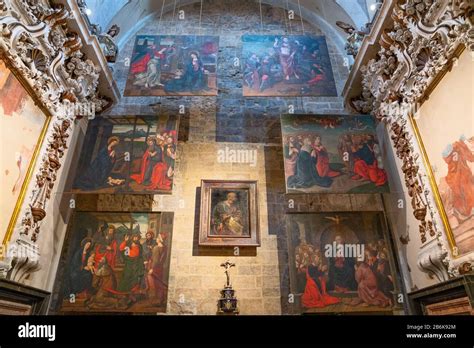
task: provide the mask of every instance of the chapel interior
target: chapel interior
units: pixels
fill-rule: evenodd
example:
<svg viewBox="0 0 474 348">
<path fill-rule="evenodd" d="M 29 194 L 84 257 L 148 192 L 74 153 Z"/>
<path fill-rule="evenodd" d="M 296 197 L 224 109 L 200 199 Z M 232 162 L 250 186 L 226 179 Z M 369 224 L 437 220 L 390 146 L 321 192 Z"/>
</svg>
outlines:
<svg viewBox="0 0 474 348">
<path fill-rule="evenodd" d="M 1 143 L 0 256 L 0 314 L 27 315 L 131 314 L 140 315 L 366 315 L 474 315 L 474 11 L 469 0 L 4 0 L 0 2 L 0 139 Z"/>
</svg>

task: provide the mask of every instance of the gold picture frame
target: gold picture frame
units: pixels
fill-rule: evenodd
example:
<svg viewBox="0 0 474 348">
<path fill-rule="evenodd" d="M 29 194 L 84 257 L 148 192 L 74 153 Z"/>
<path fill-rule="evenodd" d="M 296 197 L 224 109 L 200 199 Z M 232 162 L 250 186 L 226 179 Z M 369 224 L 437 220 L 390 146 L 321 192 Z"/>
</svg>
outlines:
<svg viewBox="0 0 474 348">
<path fill-rule="evenodd" d="M 52 117 L 48 109 L 41 103 L 39 99 L 34 93 L 32 88 L 16 70 L 12 68 L 8 61 L 4 57 L 0 57 L 0 67 L 9 71 L 9 72 L 27 93 L 27 98 L 31 98 L 34 104 L 44 117 L 44 122 L 41 127 L 39 135 L 35 143 L 33 152 L 25 176 L 21 185 L 19 193 L 3 238 L 2 245 L 7 246 L 14 232 L 14 228 L 24 203 L 27 191 L 30 184 L 40 151 L 50 125 Z"/>
<path fill-rule="evenodd" d="M 438 208 L 443 225 L 445 229 L 447 238 L 449 243 L 452 255 L 454 258 L 461 257 L 457 251 L 456 247 L 457 248 L 453 232 L 449 223 L 445 208 L 443 203 L 441 197 L 429 159 L 422 138 L 421 134 L 418 127 L 415 119 L 412 113 L 410 113 L 409 116 L 410 123 L 414 132 L 415 137 L 420 148 L 424 166 L 425 166 L 428 177 L 435 201 Z"/>
<path fill-rule="evenodd" d="M 422 159 L 425 167 L 428 178 L 440 217 L 444 227 L 452 258 L 458 259 L 470 253 L 464 253 L 459 251 L 454 233 L 449 221 L 448 217 L 438 186 L 426 148 L 425 148 L 422 135 L 417 123 L 416 118 L 413 113 L 409 113 L 408 118 L 413 130 L 416 139 L 419 145 Z M 428 101 L 431 95 L 449 72 L 454 68 L 467 48 L 462 44 L 457 47 L 449 64 L 448 68 L 443 70 L 430 84 L 420 100 L 417 108 L 419 113 L 424 104 Z"/>
<path fill-rule="evenodd" d="M 260 242 L 259 217 L 258 210 L 258 194 L 257 181 L 239 180 L 201 180 L 201 187 L 200 219 L 199 240 L 199 246 L 214 247 L 260 247 Z M 233 202 L 235 202 L 234 212 L 222 211 L 225 206 L 233 208 L 234 204 L 228 204 L 229 195 L 233 195 Z M 222 216 L 226 217 L 221 220 Z"/>
</svg>

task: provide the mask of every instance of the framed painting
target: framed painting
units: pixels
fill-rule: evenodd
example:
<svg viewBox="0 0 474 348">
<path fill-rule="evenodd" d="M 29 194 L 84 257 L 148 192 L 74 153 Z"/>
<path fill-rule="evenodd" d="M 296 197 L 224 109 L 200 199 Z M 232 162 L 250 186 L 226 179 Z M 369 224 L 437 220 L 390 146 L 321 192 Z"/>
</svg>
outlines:
<svg viewBox="0 0 474 348">
<path fill-rule="evenodd" d="M 301 313 L 392 313 L 395 307 L 398 286 L 395 276 L 390 244 L 387 239 L 386 226 L 382 212 L 346 212 L 332 213 L 309 213 L 287 214 L 288 247 L 290 271 L 290 289 L 297 299 L 296 304 Z"/>
<path fill-rule="evenodd" d="M 258 203 L 257 181 L 234 181 L 202 180 L 201 189 L 200 231 L 199 236 L 199 245 L 210 246 L 260 246 L 259 234 L 258 211 Z"/>
<path fill-rule="evenodd" d="M 136 39 L 130 64 L 130 68 L 124 93 L 125 96 L 164 96 L 168 95 L 213 96 L 217 95 L 217 58 L 219 42 L 218 36 L 207 36 L 187 35 L 183 36 L 169 35 L 138 35 Z"/>
<path fill-rule="evenodd" d="M 170 116 L 122 116 L 124 117 L 97 118 L 90 123 L 86 136 L 79 163 L 76 177 L 73 186 L 73 193 L 117 193 L 136 194 L 141 193 L 154 194 L 164 194 L 172 192 L 177 141 L 178 117 Z"/>
<path fill-rule="evenodd" d="M 243 96 L 337 96 L 337 92 L 325 36 L 291 35 L 244 35 L 242 39 L 243 43 L 243 63 L 244 71 Z"/>
<path fill-rule="evenodd" d="M 0 194 L 2 198 L 0 202 L 0 237 L 5 245 L 10 239 L 19 213 L 22 206 L 37 158 L 51 119 L 37 105 L 20 80 L 5 66 L 4 62 L 0 59 L 0 131 L 2 142 L 9 145 L 1 147 L 0 163 L 1 183 Z"/>
<path fill-rule="evenodd" d="M 387 174 L 384 168 L 381 152 L 375 131 L 375 120 L 370 116 L 312 115 L 305 115 L 289 114 L 281 116 L 282 137 L 283 141 L 286 187 L 288 193 L 377 193 L 389 191 Z"/>
<path fill-rule="evenodd" d="M 436 202 L 443 222 L 454 259 L 474 252 L 474 110 L 474 88 L 472 82 L 473 72 L 473 62 L 469 50 L 465 49 L 461 54 L 456 64 L 451 71 L 444 75 L 432 92 L 429 99 L 423 103 L 416 114 L 410 117 L 414 132 L 421 149 L 422 155 Z"/>
<path fill-rule="evenodd" d="M 149 313 L 166 312 L 170 258 L 173 222 L 173 213 L 163 212 L 118 212 L 78 212 L 74 214 L 69 233 L 68 248 L 66 257 L 67 261 L 63 274 L 60 307 L 60 313 L 90 312 Z"/>
</svg>

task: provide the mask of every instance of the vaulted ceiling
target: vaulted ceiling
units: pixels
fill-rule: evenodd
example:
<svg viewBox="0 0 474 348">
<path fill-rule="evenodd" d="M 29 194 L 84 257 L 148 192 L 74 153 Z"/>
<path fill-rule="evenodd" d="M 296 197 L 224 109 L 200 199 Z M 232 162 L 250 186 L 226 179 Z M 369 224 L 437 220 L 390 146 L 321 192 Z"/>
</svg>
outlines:
<svg viewBox="0 0 474 348">
<path fill-rule="evenodd" d="M 325 32 L 336 38 L 336 44 L 340 49 L 344 48 L 346 33 L 336 26 L 336 21 L 342 21 L 350 24 L 357 28 L 363 27 L 371 19 L 371 6 L 377 0 L 261 0 L 261 4 L 266 4 L 276 7 L 293 10 L 297 16 L 301 12 L 303 18 L 308 22 L 320 28 Z M 201 0 L 86 0 L 90 13 L 91 22 L 98 24 L 105 30 L 113 24 L 120 25 L 121 31 L 117 41 L 120 47 L 141 28 L 151 18 L 157 14 L 170 12 L 176 7 L 182 7 L 189 4 L 201 2 Z M 207 0 L 202 0 L 205 9 Z"/>
</svg>

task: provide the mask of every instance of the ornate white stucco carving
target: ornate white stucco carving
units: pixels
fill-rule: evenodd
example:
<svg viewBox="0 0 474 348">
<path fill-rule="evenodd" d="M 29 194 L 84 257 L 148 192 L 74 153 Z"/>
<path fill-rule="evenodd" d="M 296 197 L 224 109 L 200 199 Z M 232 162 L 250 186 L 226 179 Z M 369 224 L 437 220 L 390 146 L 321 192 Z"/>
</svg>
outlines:
<svg viewBox="0 0 474 348">
<path fill-rule="evenodd" d="M 389 28 L 385 29 L 380 41 L 380 49 L 376 57 L 361 69 L 362 75 L 362 94 L 351 102 L 352 107 L 359 112 L 374 114 L 379 120 L 386 123 L 396 154 L 402 163 L 402 169 L 414 216 L 419 222 L 419 233 L 422 245 L 418 255 L 418 268 L 442 281 L 459 274 L 467 269 L 466 263 L 474 266 L 474 252 L 464 257 L 456 259 L 452 257 L 448 243 L 423 162 L 420 148 L 409 120 L 409 112 L 415 112 L 419 103 L 432 82 L 444 71 L 452 66 L 456 51 L 462 44 L 472 50 L 474 33 L 473 24 L 469 19 L 472 14 L 472 8 L 469 0 L 398 0 L 392 13 L 393 25 Z"/>
<path fill-rule="evenodd" d="M 10 243 L 16 251 L 0 262 L 0 277 L 7 275 L 13 280 L 22 282 L 28 274 L 38 269 L 40 253 L 36 242 L 40 236 L 41 222 L 46 217 L 46 207 L 51 196 L 62 160 L 68 148 L 68 139 L 74 126 L 74 113 L 70 112 L 72 103 L 81 103 L 98 112 L 108 106 L 109 101 L 99 96 L 97 90 L 100 72 L 97 66 L 81 51 L 82 43 L 79 35 L 68 28 L 67 21 L 71 15 L 63 5 L 54 5 L 46 0 L 0 0 L 0 55 L 10 69 L 21 75 L 22 80 L 29 86 L 35 100 L 47 110 L 52 117 L 29 190 Z"/>
</svg>

